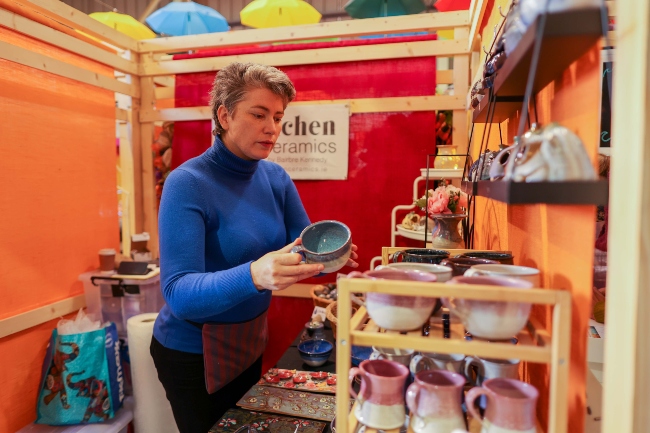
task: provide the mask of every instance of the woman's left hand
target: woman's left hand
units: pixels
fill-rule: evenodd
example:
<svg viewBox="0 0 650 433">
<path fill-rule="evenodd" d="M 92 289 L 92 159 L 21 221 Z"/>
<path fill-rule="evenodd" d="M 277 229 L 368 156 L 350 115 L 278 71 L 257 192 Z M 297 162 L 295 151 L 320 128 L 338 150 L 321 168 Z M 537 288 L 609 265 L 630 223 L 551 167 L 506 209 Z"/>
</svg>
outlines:
<svg viewBox="0 0 650 433">
<path fill-rule="evenodd" d="M 354 268 L 358 267 L 359 265 L 355 260 L 359 259 L 358 258 L 358 254 L 356 252 L 358 248 L 355 244 L 351 244 L 351 253 L 350 257 L 345 265 Z"/>
</svg>

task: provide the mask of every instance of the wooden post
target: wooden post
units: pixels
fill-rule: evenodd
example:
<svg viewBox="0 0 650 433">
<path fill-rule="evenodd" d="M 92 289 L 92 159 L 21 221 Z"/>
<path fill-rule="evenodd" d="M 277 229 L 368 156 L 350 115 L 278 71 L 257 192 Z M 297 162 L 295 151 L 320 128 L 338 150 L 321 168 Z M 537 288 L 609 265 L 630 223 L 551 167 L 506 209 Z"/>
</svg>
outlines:
<svg viewBox="0 0 650 433">
<path fill-rule="evenodd" d="M 141 188 L 143 216 L 143 230 L 149 233 L 150 239 L 148 246 L 154 258 L 159 257 L 158 244 L 157 198 L 156 200 L 155 183 L 152 149 L 154 128 L 153 122 L 142 122 L 139 118 L 142 167 L 141 165 L 142 181 Z M 155 103 L 155 86 L 152 77 L 140 77 L 141 93 L 141 110 L 145 111 L 154 109 Z"/>
<path fill-rule="evenodd" d="M 613 78 L 613 119 L 610 184 L 608 244 L 608 294 L 606 304 L 606 324 L 603 425 L 602 432 L 640 433 L 650 431 L 650 370 L 650 293 L 649 289 L 650 275 L 650 171 L 650 86 L 649 64 L 650 60 L 650 4 L 631 0 L 618 0 L 617 5 L 617 42 L 614 58 L 615 70 Z"/>
<path fill-rule="evenodd" d="M 454 95 L 462 97 L 464 102 L 469 89 L 469 54 L 457 55 L 453 57 L 453 77 Z M 452 143 L 457 146 L 457 154 L 466 154 L 468 145 L 468 115 L 467 106 L 460 110 L 453 110 L 453 122 Z M 454 29 L 454 38 L 457 40 L 464 40 L 468 38 L 469 34 L 469 28 L 464 27 Z"/>
</svg>

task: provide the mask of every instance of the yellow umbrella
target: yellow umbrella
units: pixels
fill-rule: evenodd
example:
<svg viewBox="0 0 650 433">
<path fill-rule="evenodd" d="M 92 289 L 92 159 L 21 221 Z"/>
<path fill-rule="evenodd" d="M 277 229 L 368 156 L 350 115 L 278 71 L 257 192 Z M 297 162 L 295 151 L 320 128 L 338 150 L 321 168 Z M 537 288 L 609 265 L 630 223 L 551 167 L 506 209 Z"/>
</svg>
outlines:
<svg viewBox="0 0 650 433">
<path fill-rule="evenodd" d="M 120 32 L 138 40 L 155 38 L 156 34 L 152 30 L 129 15 L 115 12 L 97 12 L 95 13 L 91 13 L 89 16 L 102 23 Z"/>
<path fill-rule="evenodd" d="M 246 26 L 257 28 L 265 28 L 318 23 L 322 16 L 314 7 L 302 0 L 254 0 L 243 9 L 240 13 L 241 23 Z"/>
</svg>

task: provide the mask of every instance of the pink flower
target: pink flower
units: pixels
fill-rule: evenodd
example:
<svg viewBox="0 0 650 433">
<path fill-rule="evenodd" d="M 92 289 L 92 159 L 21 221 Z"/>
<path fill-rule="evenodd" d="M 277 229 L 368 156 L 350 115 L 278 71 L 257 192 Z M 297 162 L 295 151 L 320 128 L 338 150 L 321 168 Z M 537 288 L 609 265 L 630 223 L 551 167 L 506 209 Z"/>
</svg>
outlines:
<svg viewBox="0 0 650 433">
<path fill-rule="evenodd" d="M 451 213 L 447 206 L 449 202 L 449 196 L 445 191 L 441 191 L 437 190 L 433 192 L 433 196 L 428 198 L 427 202 L 429 214 L 438 214 Z"/>
</svg>

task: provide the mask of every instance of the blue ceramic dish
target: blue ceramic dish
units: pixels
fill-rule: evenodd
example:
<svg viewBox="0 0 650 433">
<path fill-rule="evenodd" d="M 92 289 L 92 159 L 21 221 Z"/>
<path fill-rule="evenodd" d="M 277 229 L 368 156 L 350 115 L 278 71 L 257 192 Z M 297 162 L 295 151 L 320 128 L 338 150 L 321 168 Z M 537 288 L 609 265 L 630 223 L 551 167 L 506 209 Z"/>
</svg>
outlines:
<svg viewBox="0 0 650 433">
<path fill-rule="evenodd" d="M 363 361 L 369 359 L 372 352 L 373 351 L 371 347 L 361 346 L 357 346 L 353 345 L 351 349 L 351 361 L 354 366 L 358 366 Z"/>
<path fill-rule="evenodd" d="M 325 364 L 332 352 L 334 347 L 332 343 L 326 340 L 320 339 L 309 339 L 302 342 L 298 345 L 298 349 L 301 359 L 309 366 L 317 367 Z"/>
</svg>

